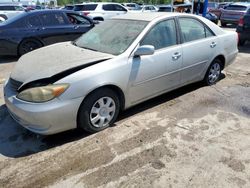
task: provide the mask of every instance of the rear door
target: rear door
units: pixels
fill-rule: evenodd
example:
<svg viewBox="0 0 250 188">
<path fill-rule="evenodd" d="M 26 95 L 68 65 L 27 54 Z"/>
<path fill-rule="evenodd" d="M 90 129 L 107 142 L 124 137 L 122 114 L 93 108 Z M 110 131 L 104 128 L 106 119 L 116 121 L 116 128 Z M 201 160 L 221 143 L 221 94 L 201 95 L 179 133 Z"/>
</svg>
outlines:
<svg viewBox="0 0 250 188">
<path fill-rule="evenodd" d="M 28 29 L 25 27 L 24 30 L 21 31 L 21 35 L 22 34 L 26 37 L 24 38 L 34 37 L 38 37 L 38 38 L 43 35 L 43 27 L 40 19 L 38 15 L 34 15 L 27 17 L 26 22 Z"/>
<path fill-rule="evenodd" d="M 207 26 L 201 22 L 194 18 L 180 17 L 179 19 L 180 31 L 182 39 L 183 59 L 182 69 L 181 74 L 181 83 L 189 83 L 195 81 L 200 80 L 207 68 L 209 63 L 212 61 L 216 54 L 217 48 L 217 38 Z"/>
<path fill-rule="evenodd" d="M 62 12 L 53 12 L 49 13 L 44 13 L 39 16 L 42 22 L 42 26 L 43 25 L 41 29 L 42 37 L 44 41 L 47 45 L 59 42 L 67 41 L 71 40 L 71 36 L 70 36 L 73 30 L 73 25 L 69 24 L 68 20 Z"/>
</svg>

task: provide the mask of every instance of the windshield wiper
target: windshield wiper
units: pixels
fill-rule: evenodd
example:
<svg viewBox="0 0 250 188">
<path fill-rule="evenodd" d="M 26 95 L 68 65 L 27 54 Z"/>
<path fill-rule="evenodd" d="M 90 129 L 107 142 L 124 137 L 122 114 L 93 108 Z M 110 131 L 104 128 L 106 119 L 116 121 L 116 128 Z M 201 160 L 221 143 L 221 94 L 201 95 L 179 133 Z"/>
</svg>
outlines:
<svg viewBox="0 0 250 188">
<path fill-rule="evenodd" d="M 88 50 L 97 51 L 99 51 L 91 48 L 85 47 L 84 47 L 80 47 Z"/>
<path fill-rule="evenodd" d="M 77 42 L 75 41 L 70 42 L 75 46 L 89 50 L 95 51 L 99 51 L 91 48 L 79 46 L 75 43 Z"/>
<path fill-rule="evenodd" d="M 72 44 L 75 46 L 77 46 L 76 41 L 72 41 Z"/>
</svg>

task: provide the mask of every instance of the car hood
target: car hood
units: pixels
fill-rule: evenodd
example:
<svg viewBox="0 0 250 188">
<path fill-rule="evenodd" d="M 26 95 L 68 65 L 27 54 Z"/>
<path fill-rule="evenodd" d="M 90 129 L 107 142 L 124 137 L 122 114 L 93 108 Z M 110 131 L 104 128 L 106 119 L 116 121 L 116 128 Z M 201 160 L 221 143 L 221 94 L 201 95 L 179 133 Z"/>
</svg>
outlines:
<svg viewBox="0 0 250 188">
<path fill-rule="evenodd" d="M 77 67 L 81 67 L 91 66 L 91 65 L 114 57 L 113 55 L 94 51 L 86 49 L 81 48 L 74 45 L 70 42 L 63 42 L 65 43 L 60 43 L 41 48 L 24 55 L 18 60 L 10 77 L 13 79 L 23 83 L 25 83 L 41 79 L 50 77 L 65 71 Z"/>
</svg>

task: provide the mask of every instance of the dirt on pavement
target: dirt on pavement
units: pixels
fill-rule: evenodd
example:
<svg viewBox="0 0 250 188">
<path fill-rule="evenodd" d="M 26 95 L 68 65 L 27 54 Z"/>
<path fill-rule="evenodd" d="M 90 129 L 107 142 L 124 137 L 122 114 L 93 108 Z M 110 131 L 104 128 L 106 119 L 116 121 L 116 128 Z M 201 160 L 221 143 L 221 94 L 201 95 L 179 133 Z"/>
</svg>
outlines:
<svg viewBox="0 0 250 188">
<path fill-rule="evenodd" d="M 0 60 L 0 181 L 0 187 L 53 187 L 57 188 L 68 187 L 165 187 L 250 187 L 250 57 L 250 44 L 248 43 L 244 48 L 240 48 L 240 52 L 235 62 L 224 70 L 221 80 L 215 85 L 205 87 L 199 83 L 189 85 L 141 104 L 122 113 L 115 125 L 99 133 L 90 135 L 78 130 L 74 130 L 47 137 L 34 134 L 26 130 L 12 120 L 4 104 L 2 88 L 4 81 L 10 73 L 16 59 L 5 57 Z"/>
</svg>

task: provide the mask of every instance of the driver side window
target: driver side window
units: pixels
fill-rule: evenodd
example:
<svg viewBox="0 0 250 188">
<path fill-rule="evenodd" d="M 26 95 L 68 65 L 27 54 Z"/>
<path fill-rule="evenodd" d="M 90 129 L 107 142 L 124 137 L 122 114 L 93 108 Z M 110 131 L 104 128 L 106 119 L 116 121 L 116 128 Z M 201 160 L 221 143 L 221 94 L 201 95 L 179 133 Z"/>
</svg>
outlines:
<svg viewBox="0 0 250 188">
<path fill-rule="evenodd" d="M 172 19 L 164 21 L 163 21 L 155 25 L 146 35 L 140 44 L 141 45 L 151 45 L 155 47 L 155 51 L 156 50 L 168 47 L 174 45 L 178 44 L 177 43 L 176 30 L 175 23 L 176 22 Z"/>
</svg>

